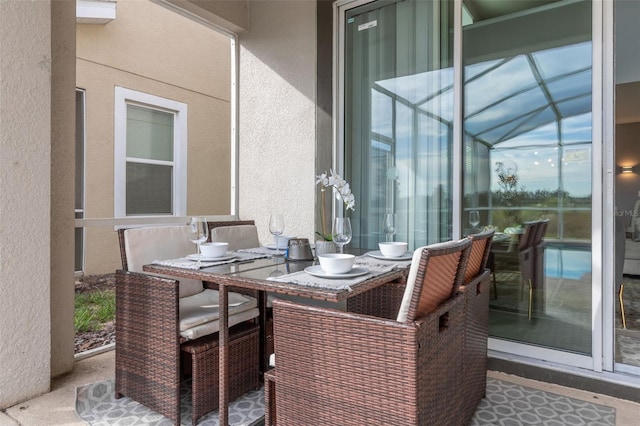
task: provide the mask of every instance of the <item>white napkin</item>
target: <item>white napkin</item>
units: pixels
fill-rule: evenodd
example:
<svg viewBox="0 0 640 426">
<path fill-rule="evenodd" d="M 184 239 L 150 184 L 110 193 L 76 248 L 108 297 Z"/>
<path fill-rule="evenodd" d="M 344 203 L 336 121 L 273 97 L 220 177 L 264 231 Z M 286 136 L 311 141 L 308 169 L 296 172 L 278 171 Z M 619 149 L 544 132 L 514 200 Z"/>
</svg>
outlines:
<svg viewBox="0 0 640 426">
<path fill-rule="evenodd" d="M 165 266 L 175 267 L 194 270 L 231 263 L 238 261 L 238 258 L 230 259 L 223 261 L 218 261 L 214 262 L 208 261 L 201 261 L 199 267 L 197 261 L 192 260 L 185 258 L 176 258 L 178 259 L 160 260 L 155 260 L 151 263 L 155 264 Z"/>
<path fill-rule="evenodd" d="M 269 247 L 259 247 L 242 249 L 238 249 L 237 252 L 240 253 L 249 253 L 260 254 L 265 255 L 262 257 L 272 257 L 273 255 L 280 254 L 284 254 L 284 251 L 276 250 L 267 248 Z"/>
<path fill-rule="evenodd" d="M 247 261 L 262 258 L 270 257 L 263 254 L 233 252 L 236 256 L 236 257 L 222 261 L 201 261 L 199 268 L 197 261 L 186 258 L 181 258 L 165 260 L 156 260 L 152 262 L 154 264 L 196 270 L 198 269 L 221 265 Z"/>
<path fill-rule="evenodd" d="M 370 269 L 375 268 L 382 268 L 391 267 L 389 270 L 406 268 L 410 267 L 411 263 L 411 259 L 407 260 L 401 260 L 401 261 L 389 259 L 381 259 L 375 258 L 367 255 L 357 256 L 355 263 L 356 266 L 365 266 Z"/>
</svg>

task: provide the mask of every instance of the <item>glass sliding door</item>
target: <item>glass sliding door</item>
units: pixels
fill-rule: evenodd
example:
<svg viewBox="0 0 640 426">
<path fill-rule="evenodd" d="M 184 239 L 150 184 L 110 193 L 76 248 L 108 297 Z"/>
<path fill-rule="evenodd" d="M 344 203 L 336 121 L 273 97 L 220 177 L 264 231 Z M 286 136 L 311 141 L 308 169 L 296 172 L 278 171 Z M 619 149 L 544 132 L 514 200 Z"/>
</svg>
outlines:
<svg viewBox="0 0 640 426">
<path fill-rule="evenodd" d="M 496 14 L 481 14 L 474 1 L 464 1 L 466 22 L 463 28 L 463 55 L 464 75 L 463 128 L 464 160 L 462 230 L 464 234 L 476 232 L 486 227 L 495 227 L 496 235 L 490 260 L 493 271 L 490 322 L 490 335 L 495 338 L 586 355 L 592 352 L 591 218 L 592 210 L 592 78 L 591 1 L 555 1 L 533 7 L 520 3 L 525 8 Z M 542 221 L 546 223 L 541 242 L 536 242 L 529 222 Z M 480 221 L 469 221 L 471 211 L 479 213 Z"/>
<path fill-rule="evenodd" d="M 385 213 L 396 213 L 398 220 L 395 239 L 409 242 L 410 249 L 451 238 L 452 169 L 453 74 L 452 67 L 452 32 L 453 2 L 447 1 L 371 2 L 347 11 L 344 26 L 344 172 L 356 198 L 356 211 L 350 212 L 354 235 L 351 245 L 355 247 L 375 249 L 379 241 L 384 241 L 383 220 Z"/>
</svg>

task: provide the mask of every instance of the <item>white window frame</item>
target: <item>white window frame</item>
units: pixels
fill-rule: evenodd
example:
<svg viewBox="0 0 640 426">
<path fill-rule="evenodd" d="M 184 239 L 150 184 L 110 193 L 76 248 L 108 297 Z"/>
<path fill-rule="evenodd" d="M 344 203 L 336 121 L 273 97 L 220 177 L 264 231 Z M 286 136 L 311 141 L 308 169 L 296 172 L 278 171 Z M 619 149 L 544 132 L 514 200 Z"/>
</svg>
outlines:
<svg viewBox="0 0 640 426">
<path fill-rule="evenodd" d="M 149 217 L 160 216 L 186 216 L 187 198 L 187 104 L 153 95 L 115 86 L 114 119 L 114 218 L 126 218 L 126 166 L 128 159 L 126 155 L 126 147 L 127 105 L 135 105 L 174 114 L 173 152 L 174 156 L 173 166 L 174 170 L 172 182 L 173 188 L 173 214 L 165 215 L 148 215 Z"/>
</svg>

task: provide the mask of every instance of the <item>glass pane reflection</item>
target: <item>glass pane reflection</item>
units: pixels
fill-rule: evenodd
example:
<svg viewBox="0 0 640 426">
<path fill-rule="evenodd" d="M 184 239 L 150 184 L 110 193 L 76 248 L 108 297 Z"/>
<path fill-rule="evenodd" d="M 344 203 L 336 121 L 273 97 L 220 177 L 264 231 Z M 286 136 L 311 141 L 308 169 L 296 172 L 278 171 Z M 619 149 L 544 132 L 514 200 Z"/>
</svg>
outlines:
<svg viewBox="0 0 640 426">
<path fill-rule="evenodd" d="M 492 226 L 497 232 L 491 259 L 496 284 L 491 298 L 490 335 L 494 337 L 585 354 L 591 354 L 591 62 L 590 2 L 559 1 L 550 6 L 534 8 L 465 26 L 463 31 L 464 81 L 464 103 L 465 164 L 475 165 L 464 176 L 463 228 L 465 233 L 478 232 L 478 228 L 470 228 L 465 215 L 472 210 L 480 210 L 481 222 L 479 227 Z M 530 243 L 529 230 L 537 226 L 529 223 L 547 219 L 543 243 Z M 562 26 L 541 33 L 540 22 L 562 22 Z M 478 180 L 491 182 L 487 188 L 477 185 Z M 491 43 L 499 33 L 501 43 Z"/>
</svg>

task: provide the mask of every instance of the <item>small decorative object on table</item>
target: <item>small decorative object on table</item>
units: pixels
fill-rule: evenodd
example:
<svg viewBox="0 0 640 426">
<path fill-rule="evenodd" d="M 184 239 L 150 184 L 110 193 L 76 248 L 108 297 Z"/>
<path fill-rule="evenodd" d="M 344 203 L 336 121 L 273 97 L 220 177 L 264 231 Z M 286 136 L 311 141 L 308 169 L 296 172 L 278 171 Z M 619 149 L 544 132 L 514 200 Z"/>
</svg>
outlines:
<svg viewBox="0 0 640 426">
<path fill-rule="evenodd" d="M 325 194 L 326 188 L 332 188 L 336 198 L 342 202 L 347 212 L 350 210 L 355 210 L 355 198 L 351 191 L 349 184 L 339 175 L 332 170 L 330 170 L 330 176 L 325 172 L 317 176 L 316 184 L 321 184 L 321 198 L 320 203 L 322 232 L 317 232 L 315 233 L 325 241 L 334 241 L 335 243 L 332 233 L 327 232 L 327 216 L 325 210 Z M 319 254 L 316 250 L 316 255 Z"/>
</svg>

